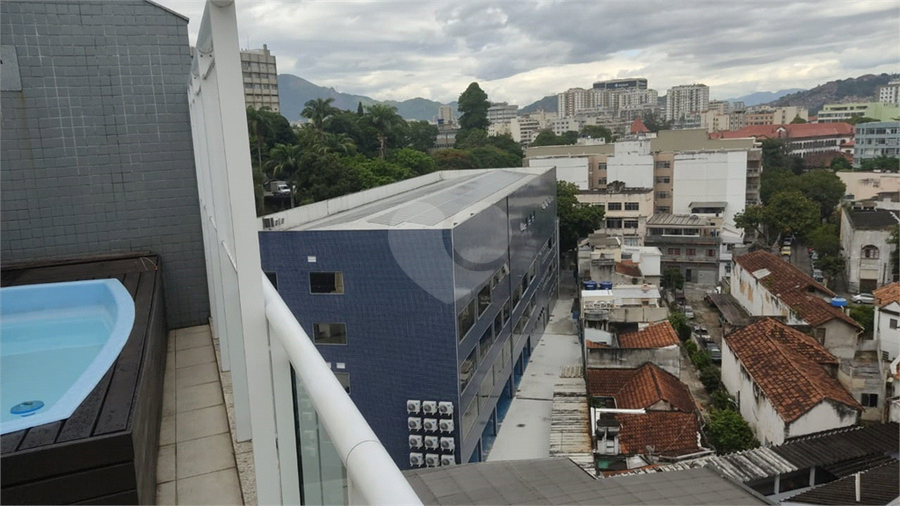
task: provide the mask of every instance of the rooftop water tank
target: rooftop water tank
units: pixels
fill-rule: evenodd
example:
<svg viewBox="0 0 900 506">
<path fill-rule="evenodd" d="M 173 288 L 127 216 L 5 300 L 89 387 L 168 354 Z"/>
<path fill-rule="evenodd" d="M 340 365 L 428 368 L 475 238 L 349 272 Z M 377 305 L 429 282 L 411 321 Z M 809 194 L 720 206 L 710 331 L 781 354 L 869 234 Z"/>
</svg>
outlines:
<svg viewBox="0 0 900 506">
<path fill-rule="evenodd" d="M 586 290 L 597 290 L 597 282 L 595 281 L 584 281 L 583 283 L 585 291 Z"/>
<path fill-rule="evenodd" d="M 842 308 L 847 306 L 847 301 L 845 298 L 841 297 L 833 297 L 830 302 L 830 304 L 834 307 Z"/>
<path fill-rule="evenodd" d="M 601 281 L 599 284 L 599 289 L 604 290 L 611 290 L 613 287 L 613 283 L 610 281 Z"/>
</svg>

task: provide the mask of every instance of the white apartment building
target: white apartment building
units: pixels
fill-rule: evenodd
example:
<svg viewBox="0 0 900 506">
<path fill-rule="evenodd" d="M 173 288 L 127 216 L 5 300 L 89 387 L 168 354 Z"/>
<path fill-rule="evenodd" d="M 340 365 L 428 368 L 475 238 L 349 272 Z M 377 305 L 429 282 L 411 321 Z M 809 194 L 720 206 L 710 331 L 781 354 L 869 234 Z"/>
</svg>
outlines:
<svg viewBox="0 0 900 506">
<path fill-rule="evenodd" d="M 744 113 L 744 122 L 745 126 L 790 124 L 794 119 L 798 117 L 806 121 L 809 119 L 808 109 L 803 107 L 793 106 L 785 106 L 787 107 L 767 108 L 763 108 Z"/>
<path fill-rule="evenodd" d="M 449 105 L 440 105 L 438 109 L 437 123 L 440 125 L 452 125 L 454 122 L 453 108 Z"/>
<path fill-rule="evenodd" d="M 666 120 L 677 121 L 682 121 L 698 115 L 701 112 L 709 109 L 709 87 L 703 84 L 692 84 L 676 86 L 668 90 L 666 97 Z"/>
<path fill-rule="evenodd" d="M 676 153 L 674 159 L 675 170 L 672 175 L 672 214 L 696 214 L 696 209 L 701 208 L 708 209 L 715 208 L 720 209 L 726 225 L 734 227 L 734 216 L 744 211 L 747 189 L 748 152 L 744 150 L 732 151 L 693 151 Z"/>
<path fill-rule="evenodd" d="M 898 225 L 890 210 L 857 211 L 842 208 L 840 233 L 841 245 L 846 262 L 845 266 L 849 290 L 853 292 L 869 292 L 892 281 L 892 268 L 889 251 L 896 247 L 896 243 L 891 244 L 890 237 L 892 229 Z"/>
<path fill-rule="evenodd" d="M 884 103 L 896 104 L 900 103 L 900 80 L 895 80 L 879 88 L 879 102 Z"/>
<path fill-rule="evenodd" d="M 491 124 L 498 123 L 507 123 L 518 116 L 518 105 L 510 105 L 504 101 L 499 103 L 493 103 L 488 109 L 487 114 L 487 118 Z"/>
<path fill-rule="evenodd" d="M 586 156 L 573 156 L 569 157 L 543 157 L 530 159 L 528 167 L 556 167 L 558 180 L 570 182 L 574 184 L 582 191 L 586 191 L 589 189 L 590 157 Z"/>
<path fill-rule="evenodd" d="M 900 353 L 900 283 L 895 282 L 872 291 L 875 298 L 875 314 L 874 321 L 876 342 L 880 342 L 884 361 L 893 361 Z"/>
<path fill-rule="evenodd" d="M 605 219 L 601 227 L 597 232 L 620 238 L 624 246 L 635 247 L 642 246 L 646 231 L 647 220 L 653 215 L 653 190 L 649 188 L 623 188 L 615 190 L 609 189 L 605 191 L 582 191 L 577 196 L 578 202 L 604 208 L 605 212 Z M 559 166 L 556 173 L 559 174 Z"/>
<path fill-rule="evenodd" d="M 277 75 L 276 58 L 268 49 L 265 43 L 261 49 L 248 49 L 240 52 L 241 68 L 243 76 L 245 102 L 247 106 L 251 106 L 257 109 L 267 108 L 274 112 L 280 112 Z"/>
<path fill-rule="evenodd" d="M 593 91 L 588 89 L 580 88 L 572 88 L 564 92 L 558 94 L 558 107 L 557 109 L 559 117 L 566 117 L 573 116 L 583 110 L 594 106 L 593 101 Z"/>
<path fill-rule="evenodd" d="M 555 135 L 562 135 L 568 131 L 580 132 L 585 122 L 581 117 L 565 117 L 563 118 L 558 118 L 552 121 L 552 129 Z"/>
</svg>

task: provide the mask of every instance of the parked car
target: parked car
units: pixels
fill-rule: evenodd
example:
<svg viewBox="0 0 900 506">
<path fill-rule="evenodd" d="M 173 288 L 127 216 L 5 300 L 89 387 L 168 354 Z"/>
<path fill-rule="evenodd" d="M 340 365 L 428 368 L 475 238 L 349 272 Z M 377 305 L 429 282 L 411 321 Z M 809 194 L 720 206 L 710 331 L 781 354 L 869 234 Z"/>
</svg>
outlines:
<svg viewBox="0 0 900 506">
<path fill-rule="evenodd" d="M 712 361 L 716 363 L 720 363 L 722 359 L 721 349 L 718 346 L 714 341 L 710 340 L 705 343 L 707 351 L 710 353 L 710 357 Z"/>
<path fill-rule="evenodd" d="M 874 295 L 867 293 L 861 293 L 852 296 L 851 300 L 855 303 L 860 304 L 874 304 Z"/>
<path fill-rule="evenodd" d="M 791 246 L 793 242 L 794 237 L 789 235 L 784 238 L 782 243 L 784 247 L 785 246 Z"/>
<path fill-rule="evenodd" d="M 711 337 L 706 327 L 702 326 L 695 326 L 694 332 L 698 340 L 702 342 L 706 342 L 711 341 Z"/>
<path fill-rule="evenodd" d="M 687 305 L 686 304 L 683 308 L 683 312 L 686 318 L 688 319 L 692 319 L 696 316 L 691 306 Z"/>
<path fill-rule="evenodd" d="M 786 246 L 781 248 L 781 255 L 783 256 L 790 257 L 792 253 L 792 249 L 788 246 Z"/>
<path fill-rule="evenodd" d="M 812 276 L 814 280 L 820 283 L 824 282 L 824 278 L 823 273 L 821 269 L 814 269 L 813 272 L 813 276 Z"/>
</svg>

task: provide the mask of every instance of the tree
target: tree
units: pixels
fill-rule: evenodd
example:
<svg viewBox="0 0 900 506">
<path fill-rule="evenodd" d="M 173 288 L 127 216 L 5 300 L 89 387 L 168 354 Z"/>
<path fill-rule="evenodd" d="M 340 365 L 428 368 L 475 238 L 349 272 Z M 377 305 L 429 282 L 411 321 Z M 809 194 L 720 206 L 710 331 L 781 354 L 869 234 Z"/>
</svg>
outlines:
<svg viewBox="0 0 900 506">
<path fill-rule="evenodd" d="M 864 159 L 860 161 L 860 170 L 868 172 L 874 171 L 891 172 L 898 172 L 900 169 L 900 159 L 883 155 L 874 158 Z"/>
<path fill-rule="evenodd" d="M 715 409 L 710 412 L 710 420 L 706 427 L 706 434 L 719 455 L 721 455 L 758 447 L 759 443 L 756 439 L 748 423 L 743 419 L 739 413 L 730 409 Z"/>
<path fill-rule="evenodd" d="M 776 169 L 787 169 L 790 167 L 789 160 L 789 149 L 785 142 L 779 139 L 764 139 L 761 143 L 761 160 L 763 169 L 763 173 Z"/>
<path fill-rule="evenodd" d="M 458 98 L 458 102 L 457 109 L 460 114 L 459 123 L 461 129 L 481 129 L 486 131 L 489 124 L 487 117 L 487 112 L 490 105 L 487 94 L 480 88 L 477 82 L 473 82 L 468 87 Z"/>
<path fill-rule="evenodd" d="M 478 168 L 505 168 L 521 166 L 521 159 L 515 155 L 493 146 L 483 146 L 467 150 L 475 161 Z"/>
<path fill-rule="evenodd" d="M 433 153 L 432 156 L 435 162 L 436 170 L 463 170 L 478 169 L 477 164 L 473 157 L 466 151 L 454 149 L 442 149 Z"/>
<path fill-rule="evenodd" d="M 454 149 L 468 149 L 485 146 L 488 142 L 488 136 L 486 130 L 476 129 L 470 129 L 466 130 L 459 130 L 455 138 Z"/>
<path fill-rule="evenodd" d="M 765 244 L 770 244 L 770 240 L 766 226 L 769 220 L 768 209 L 762 205 L 747 206 L 744 211 L 735 215 L 735 225 L 739 228 L 743 229 L 748 236 L 762 237 Z"/>
<path fill-rule="evenodd" d="M 380 104 L 374 104 L 366 108 L 365 118 L 370 126 L 375 129 L 379 144 L 379 157 L 383 160 L 386 156 L 387 137 L 405 121 L 398 115 L 396 107 Z"/>
<path fill-rule="evenodd" d="M 813 170 L 803 174 L 796 179 L 794 184 L 805 196 L 819 205 L 821 219 L 827 219 L 833 212 L 836 207 L 840 202 L 846 192 L 846 186 L 841 179 L 832 172 L 827 170 Z"/>
<path fill-rule="evenodd" d="M 691 330 L 686 317 L 683 312 L 674 312 L 674 311 L 669 314 L 668 320 L 676 332 L 679 338 L 683 342 L 687 342 L 691 334 Z"/>
<path fill-rule="evenodd" d="M 803 124 L 807 123 L 807 121 L 799 116 L 799 114 L 795 116 L 795 118 L 789 123 L 794 124 Z"/>
<path fill-rule="evenodd" d="M 851 163 L 843 156 L 835 156 L 831 161 L 829 167 L 833 171 L 851 171 L 852 167 Z"/>
<path fill-rule="evenodd" d="M 572 145 L 576 144 L 579 137 L 578 132 L 572 131 L 567 131 L 559 137 L 563 141 L 562 143 L 566 145 Z"/>
<path fill-rule="evenodd" d="M 301 112 L 301 116 L 309 119 L 320 139 L 323 131 L 323 126 L 326 119 L 330 116 L 340 113 L 342 111 L 331 105 L 334 101 L 334 98 L 328 98 L 326 99 L 318 98 L 307 101 L 304 105 L 304 109 Z"/>
<path fill-rule="evenodd" d="M 530 144 L 531 147 L 547 146 L 554 145 L 559 145 L 563 144 L 562 140 L 551 130 L 541 130 L 538 134 L 532 141 Z"/>
<path fill-rule="evenodd" d="M 865 123 L 876 122 L 881 121 L 874 118 L 862 116 L 854 116 L 844 121 L 852 125 L 856 125 Z"/>
<path fill-rule="evenodd" d="M 603 139 L 608 143 L 612 142 L 613 135 L 611 131 L 607 128 L 602 126 L 596 125 L 585 125 L 581 131 L 581 135 L 587 137 L 600 139 L 599 138 Z"/>
<path fill-rule="evenodd" d="M 665 288 L 673 290 L 680 290 L 684 288 L 685 279 L 684 276 L 677 267 L 667 267 L 663 273 L 662 284 Z"/>
<path fill-rule="evenodd" d="M 412 121 L 408 123 L 409 130 L 408 135 L 408 146 L 421 152 L 427 152 L 434 148 L 439 130 L 437 126 L 431 124 L 426 121 Z"/>
<path fill-rule="evenodd" d="M 604 217 L 604 208 L 581 203 L 577 200 L 578 188 L 575 184 L 569 182 L 557 180 L 557 213 L 559 221 L 559 237 L 560 251 L 565 252 L 577 247 L 578 239 L 586 236 L 599 228 Z"/>
<path fill-rule="evenodd" d="M 296 171 L 300 169 L 302 152 L 301 147 L 295 144 L 289 145 L 277 144 L 270 152 L 268 167 L 271 171 L 270 176 L 277 177 L 287 178 L 293 175 Z"/>
<path fill-rule="evenodd" d="M 820 221 L 820 208 L 816 203 L 805 197 L 802 193 L 794 191 L 777 192 L 766 206 L 767 210 L 768 225 L 784 235 L 794 234 L 803 237 L 817 226 Z"/>
<path fill-rule="evenodd" d="M 267 138 L 271 136 L 274 125 L 272 117 L 261 110 L 248 105 L 246 114 L 247 118 L 251 145 L 256 145 L 257 159 L 257 167 L 261 169 L 263 165 L 262 158 L 263 151 L 265 150 Z"/>
<path fill-rule="evenodd" d="M 522 149 L 521 144 L 515 141 L 509 133 L 493 136 L 489 136 L 487 139 L 487 144 L 493 146 L 519 158 L 515 166 L 521 166 L 521 162 L 524 157 L 524 153 Z"/>
<path fill-rule="evenodd" d="M 426 174 L 434 171 L 436 167 L 434 159 L 430 156 L 418 150 L 410 148 L 404 148 L 392 152 L 389 158 L 390 161 L 402 167 L 409 169 L 415 176 Z"/>
<path fill-rule="evenodd" d="M 361 101 L 359 101 L 358 104 L 357 111 L 357 115 L 359 116 L 363 116 L 364 114 L 364 110 L 363 105 Z"/>
<path fill-rule="evenodd" d="M 862 335 L 864 338 L 871 339 L 873 335 L 874 323 L 874 306 L 870 305 L 855 305 L 849 308 L 849 316 L 863 327 L 863 331 Z"/>
<path fill-rule="evenodd" d="M 661 130 L 670 130 L 674 122 L 670 120 L 668 121 L 653 112 L 646 111 L 641 114 L 641 119 L 645 126 L 650 132 L 657 133 Z"/>
</svg>

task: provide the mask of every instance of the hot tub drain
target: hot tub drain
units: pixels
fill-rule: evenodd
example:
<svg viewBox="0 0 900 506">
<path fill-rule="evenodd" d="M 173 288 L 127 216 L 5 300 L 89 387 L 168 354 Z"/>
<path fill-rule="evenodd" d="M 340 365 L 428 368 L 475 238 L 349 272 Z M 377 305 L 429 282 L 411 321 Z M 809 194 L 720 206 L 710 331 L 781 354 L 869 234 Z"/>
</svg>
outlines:
<svg viewBox="0 0 900 506">
<path fill-rule="evenodd" d="M 44 402 L 39 400 L 35 400 L 31 401 L 26 401 L 18 404 L 11 408 L 10 412 L 13 414 L 23 416 L 28 416 L 33 414 L 44 406 Z"/>
</svg>

